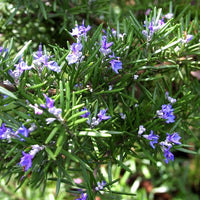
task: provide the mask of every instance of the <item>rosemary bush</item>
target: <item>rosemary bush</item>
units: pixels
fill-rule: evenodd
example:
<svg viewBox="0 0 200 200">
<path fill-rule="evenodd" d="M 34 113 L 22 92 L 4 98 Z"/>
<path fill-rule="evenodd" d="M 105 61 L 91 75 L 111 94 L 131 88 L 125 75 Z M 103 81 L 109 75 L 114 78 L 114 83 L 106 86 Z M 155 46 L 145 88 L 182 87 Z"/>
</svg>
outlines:
<svg viewBox="0 0 200 200">
<path fill-rule="evenodd" d="M 119 166 L 128 173 L 133 173 L 132 165 L 127 164 L 127 160 L 134 158 L 138 160 L 146 159 L 156 170 L 161 165 L 172 166 L 176 156 L 176 152 L 196 153 L 190 149 L 190 139 L 196 137 L 193 131 L 198 126 L 199 114 L 199 83 L 198 79 L 199 71 L 199 24 L 198 13 L 191 15 L 189 6 L 179 13 L 174 11 L 171 3 L 168 11 L 163 12 L 161 8 L 154 8 L 146 14 L 144 21 L 139 21 L 131 11 L 123 20 L 114 22 L 111 27 L 102 22 L 100 25 L 88 23 L 92 21 L 87 16 L 87 7 L 88 1 L 82 1 L 83 6 L 74 6 L 68 10 L 70 14 L 63 19 L 60 35 L 52 30 L 46 37 L 33 33 L 33 40 L 19 42 L 20 34 L 13 38 L 5 40 L 1 45 L 0 65 L 0 91 L 1 95 L 0 110 L 0 142 L 1 159 L 0 164 L 1 174 L 9 179 L 14 176 L 18 183 L 18 189 L 24 184 L 44 190 L 49 180 L 56 182 L 56 197 L 59 193 L 61 184 L 65 185 L 66 191 L 74 195 L 72 199 L 94 199 L 97 195 L 104 199 L 119 198 L 124 195 L 136 198 L 134 193 L 114 190 L 116 183 L 121 180 L 113 172 L 113 168 Z M 48 1 L 44 2 L 39 0 L 35 5 L 32 1 L 17 1 L 11 18 L 4 22 L 4 29 L 10 28 L 10 20 L 20 20 L 14 17 L 22 18 L 21 5 L 25 2 L 24 6 L 33 13 L 35 9 L 40 8 L 38 14 L 46 23 L 51 25 L 55 23 L 51 18 L 58 17 L 63 8 L 62 5 L 69 6 L 65 1 Z M 90 6 L 97 6 L 96 10 L 102 11 L 105 1 L 89 1 Z M 84 10 L 84 15 L 79 15 L 75 20 L 73 15 L 79 12 L 78 8 Z M 59 42 L 54 39 L 49 43 L 54 33 Z M 50 26 L 44 25 L 47 32 Z M 67 23 L 72 27 L 68 30 Z M 110 16 L 105 13 L 104 18 Z M 74 25 L 69 21 L 73 19 Z M 112 29 L 115 24 L 117 29 Z M 24 28 L 25 34 L 28 29 Z"/>
</svg>

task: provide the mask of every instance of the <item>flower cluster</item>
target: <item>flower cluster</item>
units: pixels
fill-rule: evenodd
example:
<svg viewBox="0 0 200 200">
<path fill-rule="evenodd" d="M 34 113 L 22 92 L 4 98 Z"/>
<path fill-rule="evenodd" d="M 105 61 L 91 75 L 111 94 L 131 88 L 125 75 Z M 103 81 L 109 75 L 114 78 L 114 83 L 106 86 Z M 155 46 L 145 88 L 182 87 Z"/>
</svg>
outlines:
<svg viewBox="0 0 200 200">
<path fill-rule="evenodd" d="M 110 54 L 111 53 L 111 49 L 110 48 L 113 44 L 113 42 L 109 42 L 108 44 L 107 40 L 107 36 L 103 35 L 105 36 L 102 36 L 101 45 L 101 47 L 99 51 L 105 56 Z"/>
<path fill-rule="evenodd" d="M 11 128 L 5 126 L 5 122 L 4 124 L 3 122 L 0 128 L 0 139 L 7 140 L 9 142 L 11 142 L 11 138 L 15 139 L 20 138 L 21 141 L 25 141 L 23 140 L 25 139 L 20 136 L 27 137 L 28 137 L 29 134 L 31 130 L 31 129 L 32 128 L 28 129 L 23 125 L 20 127 L 19 127 L 17 131 L 15 131 Z"/>
<path fill-rule="evenodd" d="M 171 160 L 174 161 L 174 156 L 170 151 L 171 148 L 174 144 L 179 145 L 182 143 L 179 141 L 181 138 L 177 132 L 173 133 L 170 135 L 168 132 L 165 140 L 166 141 L 162 141 L 158 144 L 161 146 L 163 151 L 164 151 L 165 162 L 168 164 L 170 159 Z M 149 140 L 150 140 L 150 144 L 153 149 L 155 149 L 155 148 L 154 144 L 158 143 L 159 136 L 153 134 L 153 130 L 152 129 L 149 135 L 141 135 L 145 138 Z M 138 133 L 140 136 L 143 132 L 141 134 L 141 128 L 140 128 Z M 145 130 L 145 128 L 142 129 Z"/>
<path fill-rule="evenodd" d="M 20 59 L 18 64 L 13 65 L 15 66 L 15 68 L 12 72 L 12 70 L 9 70 L 9 73 L 13 78 L 16 84 L 19 84 L 19 79 L 23 72 L 27 70 L 29 70 L 33 68 L 33 66 L 28 66 L 26 62 L 25 62 L 21 59 Z"/>
<path fill-rule="evenodd" d="M 110 47 L 113 45 L 113 42 L 109 42 L 107 41 L 107 37 L 108 36 L 104 35 L 102 37 L 101 43 L 101 47 L 99 51 L 104 55 L 102 56 L 106 57 L 108 54 L 110 59 L 111 58 L 113 59 L 111 60 L 110 61 L 111 67 L 116 74 L 120 73 L 117 71 L 121 69 L 122 69 L 122 62 L 120 61 L 120 57 L 115 57 L 115 55 L 114 51 L 112 55 L 109 55 L 112 51 Z M 115 35 L 117 33 L 112 30 Z M 107 32 L 105 31 L 104 31 L 105 33 Z"/>
<path fill-rule="evenodd" d="M 175 122 L 175 116 L 173 114 L 174 109 L 173 109 L 171 104 L 168 105 L 164 104 L 163 106 L 162 104 L 162 109 L 157 111 L 157 114 L 159 118 L 162 118 L 166 120 L 166 123 L 171 123 Z"/>
<path fill-rule="evenodd" d="M 45 148 L 45 146 L 41 145 L 43 146 L 40 146 L 36 144 L 37 145 L 31 145 L 32 149 L 29 153 L 25 153 L 24 151 L 22 152 L 23 156 L 22 158 L 21 156 L 20 164 L 23 168 L 24 167 L 25 172 L 26 171 L 30 168 L 32 167 L 32 160 L 36 154 L 37 153 Z"/>
<path fill-rule="evenodd" d="M 121 69 L 122 69 L 122 63 L 119 59 L 119 57 L 115 57 L 114 52 L 113 55 L 108 57 L 113 58 L 110 62 L 111 66 L 111 67 L 116 74 L 120 73 L 117 71 Z"/>
<path fill-rule="evenodd" d="M 91 121 L 89 118 L 87 122 L 91 127 L 93 127 L 99 125 L 102 120 L 107 120 L 111 118 L 111 116 L 108 116 L 106 115 L 107 109 L 103 110 L 100 110 L 98 114 L 97 113 L 97 117 L 92 117 Z M 86 118 L 88 118 L 90 116 L 90 112 L 85 108 L 84 108 L 80 111 L 84 111 L 86 112 L 82 115 L 81 116 L 81 117 Z"/>
<path fill-rule="evenodd" d="M 45 94 L 43 94 L 45 98 L 46 102 L 46 104 L 40 104 L 41 109 L 36 103 L 35 105 L 29 104 L 29 107 L 33 108 L 35 113 L 36 114 L 40 115 L 44 112 L 43 111 L 41 108 L 47 109 L 45 108 L 47 108 L 49 113 L 53 114 L 56 117 L 51 118 L 47 118 L 46 120 L 47 124 L 49 124 L 56 120 L 57 119 L 59 121 L 63 121 L 61 114 L 62 114 L 62 109 L 58 108 L 55 107 L 54 104 L 55 101 L 49 97 Z"/>
<path fill-rule="evenodd" d="M 143 135 L 143 137 L 149 140 L 150 140 L 150 144 L 152 148 L 155 148 L 154 144 L 157 143 L 158 143 L 159 136 L 158 135 L 154 135 L 153 132 L 153 131 L 152 129 L 149 135 Z"/>
<path fill-rule="evenodd" d="M 181 138 L 178 133 L 174 132 L 176 133 L 171 134 L 171 136 L 168 132 L 165 140 L 165 141 L 160 142 L 160 146 L 161 145 L 164 152 L 164 155 L 166 159 L 165 160 L 165 161 L 168 165 L 169 160 L 173 160 L 172 161 L 174 160 L 174 155 L 169 151 L 174 144 L 179 145 L 182 143 L 179 141 Z"/>
<path fill-rule="evenodd" d="M 175 103 L 176 101 L 176 99 L 175 99 L 171 97 L 170 97 L 168 92 L 166 92 L 165 95 L 168 100 L 171 104 L 168 104 L 167 106 L 166 104 L 162 105 L 162 109 L 157 111 L 157 116 L 160 118 L 162 118 L 166 120 L 166 123 L 174 123 L 175 121 L 175 117 L 173 113 L 174 109 L 173 109 L 171 103 L 172 104 Z"/>
<path fill-rule="evenodd" d="M 74 29 L 72 29 L 71 35 L 74 36 L 78 37 L 77 38 L 77 41 L 80 42 L 81 42 L 81 40 L 82 36 L 85 40 L 86 42 L 87 40 L 87 33 L 91 28 L 91 26 L 87 25 L 89 26 L 85 27 L 84 22 L 84 21 L 83 19 L 82 25 L 78 26 L 77 24 Z"/>
<path fill-rule="evenodd" d="M 72 30 L 71 34 L 72 36 L 76 36 L 77 38 L 77 43 L 73 43 L 70 48 L 71 51 L 70 54 L 68 54 L 66 58 L 68 62 L 69 65 L 80 62 L 82 59 L 82 51 L 81 53 L 82 47 L 83 47 L 81 42 L 83 37 L 86 41 L 87 39 L 87 32 L 92 28 L 88 25 L 89 26 L 85 27 L 84 22 L 85 21 L 83 21 L 81 26 L 75 25 L 77 26 L 73 29 Z"/>
<path fill-rule="evenodd" d="M 0 139 L 5 139 L 9 141 L 7 142 L 11 142 L 11 138 L 14 138 L 15 137 L 15 133 L 12 129 L 12 128 L 5 127 L 5 123 L 3 123 L 0 128 Z"/>
<path fill-rule="evenodd" d="M 148 21 L 144 21 L 144 27 L 146 27 L 146 29 L 142 31 L 142 33 L 147 39 L 147 41 L 150 41 L 151 40 L 154 33 L 159 30 L 165 25 L 164 18 L 161 18 L 163 19 L 157 21 L 153 19 L 152 18 L 151 22 Z"/>
<path fill-rule="evenodd" d="M 97 186 L 95 188 L 96 191 L 102 190 L 105 186 L 106 185 L 106 181 L 105 180 L 101 182 L 97 182 Z"/>
<path fill-rule="evenodd" d="M 170 151 L 171 148 L 174 144 L 179 145 L 182 143 L 179 141 L 181 138 L 177 132 L 173 133 L 170 135 L 168 132 L 165 141 L 163 141 L 159 142 L 159 144 L 164 152 L 165 161 L 168 165 L 170 159 L 171 160 L 174 161 L 174 156 Z M 173 109 L 171 104 L 167 105 L 163 104 L 165 105 L 162 105 L 162 110 L 158 110 L 157 113 L 158 117 L 161 118 L 166 119 L 166 123 L 171 123 L 175 122 L 175 117 L 173 114 Z M 153 131 L 152 129 L 149 135 L 142 135 L 146 130 L 143 125 L 140 125 L 139 128 L 138 132 L 138 136 L 142 136 L 141 135 L 146 139 L 150 141 L 150 144 L 153 149 L 155 149 L 155 145 L 153 145 L 158 143 L 159 136 L 160 135 L 154 135 Z M 169 92 L 166 92 L 165 95 L 166 99 L 172 104 L 176 102 L 176 99 L 173 98 L 169 96 Z"/>
<path fill-rule="evenodd" d="M 52 60 L 54 61 L 50 61 L 48 60 L 52 57 L 45 54 L 43 56 L 42 46 L 40 43 L 39 48 L 39 49 L 36 54 L 33 55 L 34 58 L 33 63 L 37 68 L 40 74 L 43 70 L 45 66 L 46 67 L 52 71 L 54 71 L 58 73 L 61 72 L 61 68 L 56 61 Z"/>
<path fill-rule="evenodd" d="M 146 27 L 146 29 L 142 31 L 142 33 L 147 39 L 147 41 L 150 41 L 152 38 L 154 33 L 161 29 L 165 26 L 166 22 L 165 24 L 164 19 L 167 19 L 168 20 L 172 18 L 173 17 L 173 13 L 167 13 L 167 14 L 162 16 L 162 18 L 157 20 L 158 19 L 153 18 L 153 20 L 152 18 L 150 22 L 149 20 L 144 21 L 144 27 Z M 151 11 L 150 9 L 149 12 Z"/>
<path fill-rule="evenodd" d="M 44 56 L 42 50 L 42 46 L 40 43 L 39 48 L 39 49 L 36 54 L 33 55 L 34 60 L 33 61 L 33 65 L 29 66 L 28 65 L 22 58 L 19 59 L 19 63 L 14 65 L 15 69 L 13 70 L 9 70 L 9 73 L 11 77 L 13 77 L 14 80 L 17 85 L 19 84 L 19 80 L 21 75 L 22 75 L 24 71 L 29 70 L 33 69 L 31 68 L 36 68 L 40 75 L 43 70 L 45 66 L 46 67 L 52 71 L 54 71 L 58 73 L 61 71 L 61 67 L 59 66 L 58 66 L 57 62 L 52 60 L 50 61 L 48 60 L 52 57 L 45 55 Z"/>
</svg>

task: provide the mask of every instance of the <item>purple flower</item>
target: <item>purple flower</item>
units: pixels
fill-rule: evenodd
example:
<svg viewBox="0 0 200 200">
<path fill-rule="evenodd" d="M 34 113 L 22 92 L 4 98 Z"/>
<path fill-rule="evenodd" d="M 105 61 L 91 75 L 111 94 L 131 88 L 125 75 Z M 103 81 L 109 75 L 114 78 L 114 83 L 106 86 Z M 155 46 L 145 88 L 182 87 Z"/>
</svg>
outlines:
<svg viewBox="0 0 200 200">
<path fill-rule="evenodd" d="M 81 36 L 85 37 L 86 40 L 87 38 L 86 37 L 87 33 L 91 28 L 91 26 L 87 25 L 89 26 L 85 27 L 84 22 L 84 21 L 83 19 L 82 25 L 78 26 L 77 24 L 74 29 L 72 29 L 71 35 L 73 36 L 77 36 L 78 37 L 78 41 Z"/>
<path fill-rule="evenodd" d="M 169 160 L 175 161 L 174 160 L 174 156 L 170 151 L 169 152 L 170 148 L 165 148 L 164 151 L 164 155 L 166 159 L 165 160 L 165 161 L 168 165 Z"/>
<path fill-rule="evenodd" d="M 26 154 L 24 151 L 22 152 L 23 156 L 20 161 L 20 165 L 25 168 L 25 171 L 27 171 L 30 167 L 31 169 L 33 156 L 34 155 Z"/>
<path fill-rule="evenodd" d="M 42 104 L 40 106 L 44 108 L 48 107 L 46 108 L 48 108 L 48 112 L 54 115 L 59 121 L 63 121 L 62 116 L 61 118 L 62 109 L 58 108 L 55 107 L 54 104 L 55 101 L 47 96 L 46 94 L 43 94 L 46 100 L 46 105 Z M 54 118 L 49 118 L 46 120 L 47 124 L 51 123 L 55 120 L 57 119 Z"/>
<path fill-rule="evenodd" d="M 66 58 L 68 62 L 69 65 L 79 62 L 81 58 L 82 54 L 82 52 L 80 52 L 82 49 L 82 45 L 79 41 L 79 43 L 73 43 L 71 46 L 71 54 L 68 54 Z"/>
<path fill-rule="evenodd" d="M 10 70 L 9 73 L 14 79 L 17 84 L 19 83 L 19 79 L 23 72 L 23 71 L 32 69 L 33 68 L 32 66 L 28 66 L 24 61 L 20 59 L 18 64 L 13 65 L 16 67 L 14 71 Z"/>
<path fill-rule="evenodd" d="M 178 133 L 174 133 L 170 135 L 171 134 L 167 133 L 167 136 L 165 141 L 160 142 L 160 144 L 162 147 L 164 151 L 165 161 L 166 163 L 170 162 L 168 161 L 171 160 L 173 161 L 174 159 L 174 155 L 169 151 L 170 149 L 173 145 L 173 144 L 177 144 L 178 145 L 182 143 L 179 141 L 181 138 Z"/>
<path fill-rule="evenodd" d="M 16 132 L 16 135 L 20 134 L 24 136 L 24 137 L 28 137 L 29 133 L 28 129 L 23 125 L 22 124 L 22 128 L 21 126 Z M 24 141 L 24 139 L 22 138 L 19 140 Z"/>
<path fill-rule="evenodd" d="M 111 53 L 111 49 L 110 48 L 113 44 L 113 42 L 107 43 L 107 38 L 108 37 L 104 36 L 103 35 L 101 43 L 101 47 L 99 51 L 105 56 Z"/>
<path fill-rule="evenodd" d="M 169 20 L 169 19 L 173 18 L 174 14 L 172 13 L 166 13 L 168 14 L 164 15 L 165 18 Z"/>
<path fill-rule="evenodd" d="M 46 63 L 45 63 L 44 67 L 45 66 L 49 69 L 58 73 L 61 72 L 61 67 L 57 65 L 59 64 L 55 61 L 50 61 Z"/>
<path fill-rule="evenodd" d="M 37 54 L 33 55 L 34 59 L 34 60 L 38 60 L 39 59 L 43 56 L 42 45 L 40 42 L 39 49 L 37 52 Z"/>
<path fill-rule="evenodd" d="M 172 146 L 171 142 L 170 144 L 166 139 L 165 141 L 161 141 L 159 144 L 161 145 L 163 149 L 167 148 L 171 148 Z"/>
<path fill-rule="evenodd" d="M 143 137 L 149 140 L 150 140 L 150 144 L 152 148 L 155 148 L 154 144 L 159 142 L 158 141 L 159 136 L 158 135 L 154 135 L 153 132 L 153 131 L 152 129 L 149 135 L 143 135 Z"/>
<path fill-rule="evenodd" d="M 16 70 L 17 68 L 22 75 L 23 71 L 32 69 L 34 67 L 32 66 L 28 66 L 24 61 L 20 59 L 18 64 L 13 65 L 16 67 Z"/>
<path fill-rule="evenodd" d="M 29 153 L 29 155 L 33 156 L 34 157 L 37 153 L 45 148 L 45 146 L 44 145 L 40 146 L 37 144 L 35 145 L 31 145 L 32 149 Z"/>
<path fill-rule="evenodd" d="M 54 107 L 54 103 L 55 101 L 47 96 L 46 94 L 43 94 L 45 98 L 46 102 L 46 104 L 47 108 L 51 108 Z"/>
<path fill-rule="evenodd" d="M 193 35 L 189 34 L 186 36 L 186 43 L 187 43 L 193 39 Z"/>
<path fill-rule="evenodd" d="M 105 180 L 101 182 L 97 182 L 97 187 L 95 187 L 95 190 L 98 191 L 103 189 L 106 184 L 106 181 Z"/>
<path fill-rule="evenodd" d="M 85 108 L 81 109 L 81 111 L 86 111 L 84 114 L 80 115 L 81 117 L 86 118 L 90 115 L 90 112 L 86 109 L 88 108 L 83 107 Z"/>
<path fill-rule="evenodd" d="M 95 117 L 94 117 L 90 120 L 89 118 L 87 122 L 91 127 L 93 127 L 99 125 L 99 124 L 101 121 L 98 117 L 98 119 Z"/>
<path fill-rule="evenodd" d="M 145 126 L 141 125 L 139 127 L 138 134 L 139 136 L 143 134 L 146 130 L 147 129 L 143 127 Z"/>
<path fill-rule="evenodd" d="M 102 120 L 107 120 L 111 118 L 111 116 L 107 116 L 106 113 L 107 109 L 103 110 L 100 110 L 98 114 L 97 113 L 98 118 L 96 117 L 92 117 L 92 119 L 88 119 L 87 123 L 92 127 L 99 125 Z"/>
<path fill-rule="evenodd" d="M 31 123 L 31 125 L 28 130 L 29 132 L 33 132 L 34 131 L 38 128 L 35 123 Z"/>
<path fill-rule="evenodd" d="M 118 70 L 122 69 L 122 62 L 119 60 L 114 59 L 110 61 L 111 66 L 114 71 L 114 72 L 118 74 L 119 73 Z"/>
<path fill-rule="evenodd" d="M 41 115 L 43 112 L 43 110 L 39 109 L 37 104 L 34 105 L 30 104 L 29 103 L 29 107 L 33 108 L 35 113 L 36 114 Z"/>
<path fill-rule="evenodd" d="M 49 113 L 50 113 L 57 117 L 62 113 L 62 109 L 54 107 L 52 107 L 48 109 Z"/>
<path fill-rule="evenodd" d="M 164 19 L 160 20 L 159 19 L 157 23 L 156 23 L 152 20 L 149 26 L 148 27 L 149 30 L 153 33 L 156 31 L 160 30 L 165 24 L 164 21 Z"/>
<path fill-rule="evenodd" d="M 87 200 L 87 194 L 81 193 L 81 198 L 75 199 L 78 200 Z"/>
<path fill-rule="evenodd" d="M 106 116 L 106 113 L 107 109 L 103 110 L 99 110 L 101 111 L 96 115 L 98 116 L 100 121 L 105 120 L 107 120 L 111 118 L 111 116 Z"/>
<path fill-rule="evenodd" d="M 33 55 L 34 60 L 33 61 L 34 64 L 37 65 L 42 65 L 42 64 L 47 62 L 49 58 L 49 56 L 45 55 L 43 55 L 42 46 L 40 43 L 39 48 L 39 49 L 36 54 Z"/>
<path fill-rule="evenodd" d="M 160 19 L 162 20 L 158 20 L 157 24 L 153 19 L 150 23 L 148 21 L 144 21 L 144 27 L 145 27 L 149 28 L 147 30 L 143 30 L 142 33 L 142 34 L 146 36 L 148 40 L 152 40 L 151 39 L 154 33 L 155 32 L 159 30 L 165 25 L 164 18 Z"/>
<path fill-rule="evenodd" d="M 171 134 L 167 133 L 166 141 L 169 142 L 179 145 L 182 143 L 179 141 L 181 138 L 177 132 L 174 133 L 170 135 Z"/>
<path fill-rule="evenodd" d="M 151 10 L 152 9 L 148 8 L 145 13 L 145 15 L 149 15 L 151 11 Z"/>
<path fill-rule="evenodd" d="M 15 137 L 15 133 L 11 128 L 5 127 L 5 123 L 4 122 L 0 128 L 0 139 L 7 139 L 9 143 L 10 141 L 11 143 L 11 138 L 14 138 Z"/>
<path fill-rule="evenodd" d="M 40 107 L 45 109 L 46 107 L 46 105 L 44 104 L 40 104 Z"/>
<path fill-rule="evenodd" d="M 166 119 L 166 123 L 171 123 L 175 122 L 175 116 L 173 114 L 174 108 L 173 110 L 172 105 L 168 104 L 170 105 L 164 105 L 166 104 L 162 105 L 162 110 L 158 110 L 157 113 L 158 117 L 161 118 Z"/>
<path fill-rule="evenodd" d="M 122 113 L 120 113 L 121 120 L 122 119 L 126 119 L 126 114 Z"/>
<path fill-rule="evenodd" d="M 176 102 L 176 99 L 173 98 L 169 96 L 169 92 L 166 92 L 165 95 L 169 102 L 172 104 Z"/>
<path fill-rule="evenodd" d="M 39 50 L 38 50 L 36 55 L 33 55 L 34 59 L 33 64 L 37 65 L 39 68 L 40 73 L 43 69 L 45 65 L 48 69 L 49 69 L 58 73 L 61 71 L 61 67 L 59 66 L 58 65 L 56 61 L 48 61 L 50 57 L 51 56 L 43 55 L 42 49 L 42 45 L 40 43 L 39 48 Z"/>
<path fill-rule="evenodd" d="M 4 133 L 6 132 L 7 128 L 6 129 L 5 124 L 4 122 L 0 128 L 0 139 L 4 139 Z"/>
</svg>

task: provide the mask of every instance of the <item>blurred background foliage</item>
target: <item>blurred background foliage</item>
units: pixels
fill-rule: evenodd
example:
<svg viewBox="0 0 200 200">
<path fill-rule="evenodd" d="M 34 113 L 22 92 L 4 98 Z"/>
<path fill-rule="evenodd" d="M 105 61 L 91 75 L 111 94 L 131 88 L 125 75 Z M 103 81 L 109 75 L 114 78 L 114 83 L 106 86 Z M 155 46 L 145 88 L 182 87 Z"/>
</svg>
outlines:
<svg viewBox="0 0 200 200">
<path fill-rule="evenodd" d="M 57 44 L 62 47 L 66 47 L 66 41 L 70 39 L 69 35 L 67 35 L 65 29 L 70 30 L 73 28 L 76 22 L 81 23 L 84 18 L 86 22 L 94 27 L 102 23 L 103 23 L 105 28 L 107 24 L 116 29 L 125 18 L 130 15 L 130 10 L 137 19 L 143 23 L 146 11 L 149 9 L 153 10 L 154 7 L 161 8 L 163 9 L 163 13 L 169 13 L 170 1 L 166 1 L 162 0 L 158 1 L 154 0 L 154 1 L 145 0 L 141 1 L 137 0 L 78 0 L 71 1 L 65 0 L 37 0 L 33 1 L 27 0 L 1 0 L 0 5 L 0 32 L 1 36 L 0 41 L 4 41 L 5 39 L 14 38 L 15 43 L 19 48 L 19 44 L 24 44 L 24 41 L 32 40 L 35 47 L 38 46 L 38 40 L 44 44 Z M 173 12 L 175 16 L 180 14 L 184 10 L 189 10 L 193 19 L 200 6 L 200 1 L 182 0 L 173 0 Z"/>
<path fill-rule="evenodd" d="M 102 23 L 106 28 L 108 24 L 115 29 L 120 31 L 124 19 L 130 15 L 130 10 L 142 25 L 145 18 L 145 14 L 150 8 L 152 11 L 155 6 L 163 9 L 163 13 L 168 13 L 170 8 L 170 2 L 163 0 L 95 0 L 76 0 L 72 1 L 64 0 L 1 0 L 0 3 L 0 42 L 2 43 L 13 38 L 14 49 L 17 51 L 27 41 L 32 40 L 32 47 L 37 49 L 40 42 L 47 46 L 50 44 L 56 44 L 62 47 L 67 47 L 67 41 L 72 39 L 65 30 L 71 31 L 75 24 L 80 24 L 84 18 L 85 24 L 89 24 L 93 27 L 91 31 Z M 191 126 L 187 129 L 193 129 L 195 133 L 191 138 L 191 134 L 185 138 L 191 146 L 187 146 L 189 150 L 197 151 L 197 155 L 178 151 L 175 155 L 176 159 L 173 165 L 165 165 L 158 161 L 156 170 L 148 160 L 138 159 L 130 157 L 126 164 L 134 173 L 126 172 L 119 165 L 115 165 L 110 169 L 108 165 L 101 168 L 102 174 L 106 174 L 109 169 L 112 170 L 113 180 L 118 179 L 112 189 L 118 191 L 136 193 L 137 197 L 120 196 L 113 193 L 111 196 L 105 194 L 95 200 L 101 200 L 122 199 L 127 200 L 131 199 L 146 200 L 150 199 L 161 200 L 182 200 L 186 199 L 195 200 L 199 200 L 200 196 L 200 146 L 199 141 L 200 137 L 199 130 L 200 125 L 199 118 L 194 121 L 191 120 Z M 56 186 L 55 182 L 49 182 L 46 187 L 45 196 L 40 189 L 32 190 L 24 184 L 24 186 L 15 192 L 17 184 L 11 179 L 7 185 L 7 179 L 1 179 L 0 190 L 0 198 L 4 200 L 35 200 L 39 199 L 50 200 L 75 199 L 75 196 L 66 192 L 64 186 L 61 185 L 61 191 L 58 197 L 55 197 L 56 190 Z M 172 0 L 174 19 L 178 16 L 180 21 L 181 15 L 190 15 L 191 20 L 199 15 L 200 1 L 196 0 Z M 199 98 L 199 80 L 195 79 L 187 80 L 190 87 L 184 90 L 193 91 L 193 98 Z M 196 111 L 199 112 L 199 105 L 192 105 L 192 98 L 186 106 L 197 106 Z M 197 26 L 195 30 L 200 30 Z"/>
</svg>

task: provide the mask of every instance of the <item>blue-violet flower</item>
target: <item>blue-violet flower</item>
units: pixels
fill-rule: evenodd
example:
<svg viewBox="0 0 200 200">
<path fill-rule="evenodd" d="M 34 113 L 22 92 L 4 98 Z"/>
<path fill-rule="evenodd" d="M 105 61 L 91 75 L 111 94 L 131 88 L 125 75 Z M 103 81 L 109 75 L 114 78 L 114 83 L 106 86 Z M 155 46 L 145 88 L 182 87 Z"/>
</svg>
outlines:
<svg viewBox="0 0 200 200">
<path fill-rule="evenodd" d="M 26 171 L 30 168 L 32 167 L 32 163 L 33 155 L 28 154 L 23 151 L 23 153 L 22 151 L 23 156 L 20 161 L 20 165 L 23 167 L 24 167 L 25 172 Z"/>
<path fill-rule="evenodd" d="M 171 134 L 167 133 L 166 141 L 169 142 L 179 145 L 182 143 L 179 141 L 181 138 L 177 132 L 174 133 L 170 135 Z"/>
<path fill-rule="evenodd" d="M 81 198 L 75 199 L 78 200 L 87 200 L 87 194 L 81 193 Z"/>
<path fill-rule="evenodd" d="M 111 53 L 111 49 L 110 48 L 113 44 L 113 42 L 107 43 L 107 38 L 108 37 L 104 36 L 103 35 L 101 43 L 101 47 L 99 51 L 105 56 Z"/>
<path fill-rule="evenodd" d="M 153 131 L 152 129 L 149 135 L 143 135 L 143 137 L 149 140 L 150 140 L 150 144 L 152 148 L 155 148 L 154 144 L 159 142 L 158 141 L 159 136 L 158 135 L 154 135 L 153 132 Z"/>
<path fill-rule="evenodd" d="M 172 105 L 168 104 L 170 105 L 164 105 L 166 104 L 162 105 L 162 110 L 158 110 L 157 113 L 158 117 L 161 118 L 166 119 L 166 123 L 171 123 L 175 122 L 175 116 L 173 114 L 174 108 L 173 110 Z"/>
</svg>

